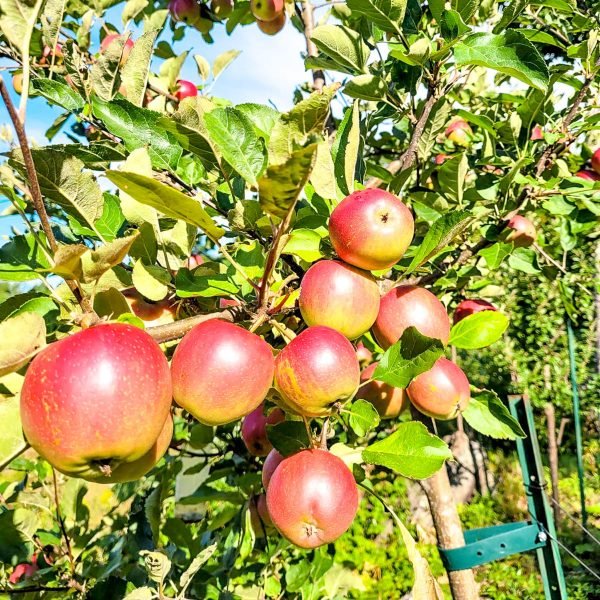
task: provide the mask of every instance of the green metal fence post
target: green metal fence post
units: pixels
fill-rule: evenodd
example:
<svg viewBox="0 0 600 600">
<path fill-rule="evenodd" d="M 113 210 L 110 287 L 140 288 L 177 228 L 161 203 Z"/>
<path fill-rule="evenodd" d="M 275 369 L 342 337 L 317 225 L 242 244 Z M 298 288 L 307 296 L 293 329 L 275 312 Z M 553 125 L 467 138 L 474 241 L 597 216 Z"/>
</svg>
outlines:
<svg viewBox="0 0 600 600">
<path fill-rule="evenodd" d="M 566 319 L 568 342 L 568 347 L 570 367 L 570 374 L 573 403 L 573 414 L 575 429 L 576 443 L 577 465 L 580 492 L 581 512 L 581 520 L 584 527 L 586 527 L 587 521 L 587 513 L 585 503 L 584 474 L 582 436 L 579 398 L 575 352 L 575 341 L 572 322 L 567 314 Z"/>
</svg>

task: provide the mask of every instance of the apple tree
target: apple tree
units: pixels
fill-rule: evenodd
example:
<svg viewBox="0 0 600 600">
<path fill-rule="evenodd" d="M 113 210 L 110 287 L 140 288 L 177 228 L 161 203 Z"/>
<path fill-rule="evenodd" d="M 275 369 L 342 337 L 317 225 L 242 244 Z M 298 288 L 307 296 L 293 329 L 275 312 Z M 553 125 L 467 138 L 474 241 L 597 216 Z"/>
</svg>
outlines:
<svg viewBox="0 0 600 600">
<path fill-rule="evenodd" d="M 413 598 L 442 599 L 444 592 L 407 527 L 375 485 L 379 477 L 422 480 L 442 548 L 465 544 L 444 463 L 454 458 L 440 432 L 469 427 L 491 438 L 513 440 L 524 435 L 496 391 L 473 385 L 483 349 L 507 339 L 512 305 L 505 299 L 515 273 L 556 288 L 570 318 L 577 317 L 577 295 L 593 293 L 591 284 L 572 263 L 573 254 L 592 255 L 600 212 L 598 107 L 600 52 L 597 11 L 585 2 L 357 0 L 321 4 L 275 0 L 153 0 L 0 0 L 1 94 L 10 124 L 2 132 L 10 147 L 0 167 L 1 193 L 22 224 L 0 248 L 0 276 L 8 289 L 0 308 L 0 385 L 0 593 L 27 598 L 366 598 L 371 581 L 366 571 L 336 561 L 335 542 L 351 525 L 358 510 L 382 505 L 390 515 L 414 571 Z M 215 96 L 212 84 L 238 53 L 229 50 L 211 63 L 201 54 L 175 53 L 173 44 L 196 30 L 208 45 L 220 27 L 233 37 L 244 26 L 272 36 L 287 27 L 305 38 L 307 81 L 299 81 L 291 110 Z M 55 112 L 43 146 L 33 144 L 26 133 L 41 102 Z M 479 597 L 472 571 L 448 573 L 453 598 Z M 197 66 L 196 81 L 180 78 L 185 63 Z M 60 131 L 69 143 L 52 143 Z"/>
</svg>

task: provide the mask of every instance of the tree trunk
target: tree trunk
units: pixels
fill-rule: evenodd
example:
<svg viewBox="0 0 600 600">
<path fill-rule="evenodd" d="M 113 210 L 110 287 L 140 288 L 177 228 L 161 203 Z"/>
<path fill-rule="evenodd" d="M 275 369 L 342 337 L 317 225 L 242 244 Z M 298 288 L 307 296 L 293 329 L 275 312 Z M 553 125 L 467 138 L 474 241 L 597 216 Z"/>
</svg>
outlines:
<svg viewBox="0 0 600 600">
<path fill-rule="evenodd" d="M 547 421 L 548 448 L 548 452 L 550 471 L 552 492 L 554 521 L 558 530 L 560 520 L 559 497 L 559 493 L 558 482 L 559 478 L 558 467 L 558 450 L 556 436 L 555 409 L 551 403 L 547 403 L 544 409 Z"/>
</svg>

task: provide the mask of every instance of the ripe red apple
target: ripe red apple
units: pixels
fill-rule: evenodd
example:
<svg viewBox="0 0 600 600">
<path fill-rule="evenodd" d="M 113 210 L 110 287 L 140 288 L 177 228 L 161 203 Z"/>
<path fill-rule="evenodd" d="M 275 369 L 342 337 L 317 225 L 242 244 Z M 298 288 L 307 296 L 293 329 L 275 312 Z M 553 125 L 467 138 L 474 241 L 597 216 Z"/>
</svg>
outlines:
<svg viewBox="0 0 600 600">
<path fill-rule="evenodd" d="M 224 298 L 220 298 L 219 301 L 219 307 L 220 309 L 224 309 L 232 307 L 236 307 L 241 305 L 240 301 L 236 299 Z"/>
<path fill-rule="evenodd" d="M 248 414 L 260 405 L 270 388 L 273 380 L 274 362 L 271 347 L 260 337 L 238 326 L 222 320 L 214 319 L 198 324 L 184 336 L 175 351 L 171 364 L 174 400 L 201 422 L 210 425 L 220 425 L 234 421 Z"/>
<path fill-rule="evenodd" d="M 23 74 L 21 73 L 15 73 L 12 77 L 12 81 L 13 87 L 16 93 L 20 95 L 21 93 L 22 95 L 23 87 Z"/>
<path fill-rule="evenodd" d="M 54 55 L 54 64 L 61 64 L 64 58 L 64 55 L 62 51 L 62 44 L 56 43 L 53 53 L 52 49 L 46 45 L 43 50 L 39 63 L 41 65 L 52 64 L 52 55 Z"/>
<path fill-rule="evenodd" d="M 233 10 L 234 6 L 233 0 L 211 0 L 210 9 L 219 19 L 223 19 L 229 16 Z"/>
<path fill-rule="evenodd" d="M 10 584 L 14 585 L 18 583 L 23 579 L 27 579 L 33 576 L 39 569 L 36 564 L 22 563 L 16 565 L 8 580 Z"/>
<path fill-rule="evenodd" d="M 527 218 L 517 214 L 512 217 L 508 222 L 507 226 L 508 234 L 505 238 L 508 242 L 512 241 L 516 247 L 526 247 L 530 246 L 535 242 L 537 235 L 536 229 L 532 222 Z"/>
<path fill-rule="evenodd" d="M 21 415 L 24 433 L 31 446 L 46 460 L 63 473 L 96 482 L 109 476 L 121 465 L 136 461 L 145 455 L 156 442 L 168 416 L 172 399 L 170 374 L 167 360 L 157 343 L 144 330 L 125 324 L 113 323 L 98 325 L 69 336 L 51 344 L 36 356 L 27 370 L 21 394 Z"/>
<path fill-rule="evenodd" d="M 370 329 L 377 316 L 380 300 L 379 289 L 375 280 L 370 273 L 344 263 L 340 261 L 322 260 L 311 266 L 303 277 L 299 297 L 299 305 L 302 316 L 307 325 L 323 325 L 335 329 L 350 339 L 356 339 Z"/>
<path fill-rule="evenodd" d="M 264 403 L 243 418 L 241 429 L 241 435 L 245 445 L 249 453 L 254 456 L 267 456 L 273 447 L 267 436 L 267 425 L 273 425 L 281 422 L 285 420 L 285 413 L 279 408 L 273 408 L 266 416 L 264 413 Z"/>
<path fill-rule="evenodd" d="M 338 332 L 328 327 L 314 326 L 306 329 L 286 346 L 276 358 L 274 384 L 286 404 L 290 405 L 293 410 L 305 416 L 321 416 L 329 414 L 332 406 L 335 402 L 347 400 L 353 396 L 359 384 L 360 369 L 354 348 L 348 340 Z"/>
<path fill-rule="evenodd" d="M 271 21 L 277 19 L 284 9 L 284 0 L 250 0 L 250 10 L 255 18 L 261 21 Z"/>
<path fill-rule="evenodd" d="M 465 147 L 470 145 L 473 137 L 473 132 L 469 124 L 464 119 L 458 118 L 450 123 L 445 132 L 445 137 L 457 145 Z"/>
<path fill-rule="evenodd" d="M 594 153 L 592 156 L 591 160 L 591 164 L 592 168 L 596 173 L 600 175 L 600 148 L 598 148 Z"/>
<path fill-rule="evenodd" d="M 272 449 L 267 456 L 265 460 L 263 465 L 262 476 L 262 483 L 265 490 L 267 490 L 271 478 L 276 469 L 279 465 L 284 459 L 283 455 L 280 454 L 276 449 Z"/>
<path fill-rule="evenodd" d="M 204 259 L 201 255 L 197 254 L 191 254 L 186 261 L 186 265 L 187 269 L 192 270 L 201 265 L 204 264 Z"/>
<path fill-rule="evenodd" d="M 371 363 L 373 355 L 371 351 L 360 341 L 356 346 L 356 354 L 360 364 L 365 365 Z"/>
<path fill-rule="evenodd" d="M 599 175 L 595 172 L 590 170 L 584 169 L 576 173 L 576 176 L 585 180 L 592 181 L 599 181 L 600 179 L 600 175 Z"/>
<path fill-rule="evenodd" d="M 450 333 L 450 323 L 448 315 L 444 306 L 435 295 L 423 288 L 407 285 L 403 285 L 394 288 L 382 297 L 378 316 L 372 330 L 377 341 L 382 348 L 387 349 L 401 338 L 406 328 L 413 326 L 423 335 L 432 338 L 436 338 L 447 344 Z"/>
<path fill-rule="evenodd" d="M 497 310 L 495 306 L 487 301 L 480 299 L 467 299 L 460 302 L 455 309 L 454 314 L 454 323 L 457 323 L 466 317 L 479 312 L 488 310 L 495 311 Z"/>
<path fill-rule="evenodd" d="M 361 398 L 370 402 L 376 409 L 382 419 L 391 419 L 395 418 L 408 407 L 409 403 L 408 397 L 405 390 L 397 388 L 383 382 L 373 380 L 361 387 L 357 395 Z M 361 382 L 368 381 L 373 375 L 378 363 L 376 361 L 364 369 L 361 374 Z"/>
<path fill-rule="evenodd" d="M 447 160 L 451 158 L 451 156 L 443 153 L 441 153 L 436 155 L 434 161 L 436 165 L 441 165 Z"/>
<path fill-rule="evenodd" d="M 120 34 L 112 33 L 105 36 L 101 43 L 100 51 L 105 52 L 113 41 L 122 37 Z M 134 41 L 130 38 L 128 38 L 124 45 L 122 54 L 121 63 L 125 63 L 127 60 L 132 49 L 134 45 Z"/>
<path fill-rule="evenodd" d="M 194 25 L 200 20 L 200 8 L 199 3 L 195 0 L 170 0 L 168 7 L 169 11 L 172 17 L 175 21 L 183 22 L 190 25 Z"/>
<path fill-rule="evenodd" d="M 411 242 L 414 234 L 414 220 L 410 211 L 395 195 L 380 189 L 366 189 L 352 193 L 336 206 L 331 215 L 329 223 L 329 231 L 331 242 L 338 256 L 347 263 L 366 270 L 375 270 L 388 269 L 401 259 Z"/>
<path fill-rule="evenodd" d="M 285 25 L 286 21 L 286 16 L 285 12 L 280 12 L 274 19 L 267 21 L 263 21 L 259 19 L 256 20 L 257 25 L 260 30 L 264 33 L 268 35 L 275 35 L 281 31 Z"/>
<path fill-rule="evenodd" d="M 154 444 L 147 453 L 135 461 L 128 463 L 123 463 L 114 469 L 111 475 L 97 479 L 95 482 L 111 484 L 138 480 L 148 473 L 159 461 L 167 451 L 171 442 L 173 435 L 173 419 L 169 414 L 158 437 Z"/>
<path fill-rule="evenodd" d="M 407 389 L 408 397 L 415 408 L 424 414 L 438 420 L 450 420 L 456 418 L 459 412 L 466 408 L 470 400 L 470 388 L 468 379 L 462 370 L 453 362 L 443 357 L 438 359 L 430 370 L 420 374 L 412 380 Z"/>
<path fill-rule="evenodd" d="M 177 89 L 175 93 L 176 98 L 180 101 L 186 98 L 190 97 L 194 97 L 198 95 L 198 89 L 191 81 L 179 79 L 177 82 Z"/>
<path fill-rule="evenodd" d="M 350 527 L 358 508 L 358 490 L 352 473 L 341 459 L 327 451 L 319 449 L 311 449 L 298 452 L 284 459 L 272 475 L 267 491 L 267 503 L 268 511 L 273 523 L 279 532 L 292 543 L 303 548 L 314 548 L 332 542 L 342 535 Z"/>
<path fill-rule="evenodd" d="M 536 124 L 533 128 L 531 132 L 530 139 L 532 141 L 536 141 L 543 140 L 544 138 L 544 133 L 542 127 L 538 124 Z"/>
</svg>

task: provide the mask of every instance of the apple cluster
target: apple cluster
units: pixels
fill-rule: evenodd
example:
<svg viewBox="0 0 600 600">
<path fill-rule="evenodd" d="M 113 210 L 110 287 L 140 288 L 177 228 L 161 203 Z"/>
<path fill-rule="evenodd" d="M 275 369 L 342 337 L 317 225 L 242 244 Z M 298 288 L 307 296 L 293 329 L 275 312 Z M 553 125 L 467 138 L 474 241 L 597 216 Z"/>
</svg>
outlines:
<svg viewBox="0 0 600 600">
<path fill-rule="evenodd" d="M 284 9 L 285 5 L 284 0 L 250 0 L 250 11 L 255 18 L 259 29 L 264 33 L 268 35 L 274 35 L 283 29 L 286 21 L 286 14 Z"/>
</svg>

